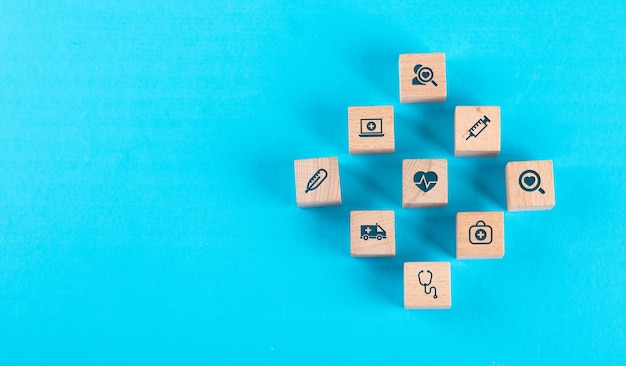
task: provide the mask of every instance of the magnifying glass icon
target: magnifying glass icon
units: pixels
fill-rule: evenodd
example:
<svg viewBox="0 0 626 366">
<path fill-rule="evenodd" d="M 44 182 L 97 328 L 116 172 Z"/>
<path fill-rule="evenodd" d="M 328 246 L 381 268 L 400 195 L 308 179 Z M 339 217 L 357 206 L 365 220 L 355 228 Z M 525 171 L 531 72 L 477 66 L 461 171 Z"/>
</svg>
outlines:
<svg viewBox="0 0 626 366">
<path fill-rule="evenodd" d="M 537 190 L 542 194 L 545 194 L 545 191 L 540 186 L 541 180 L 540 176 L 536 171 L 532 170 L 525 170 L 520 174 L 519 179 L 519 184 L 521 189 L 527 192 L 533 192 Z"/>
<path fill-rule="evenodd" d="M 423 85 L 429 83 L 429 82 L 433 84 L 434 86 L 438 86 L 438 85 L 433 79 L 434 75 L 433 71 L 430 67 L 424 66 L 420 64 L 416 64 L 414 68 L 414 73 L 416 74 L 417 78 L 417 80 L 416 79 L 415 78 L 413 83 L 415 86 L 416 82 L 418 80 L 419 80 L 419 84 Z"/>
</svg>

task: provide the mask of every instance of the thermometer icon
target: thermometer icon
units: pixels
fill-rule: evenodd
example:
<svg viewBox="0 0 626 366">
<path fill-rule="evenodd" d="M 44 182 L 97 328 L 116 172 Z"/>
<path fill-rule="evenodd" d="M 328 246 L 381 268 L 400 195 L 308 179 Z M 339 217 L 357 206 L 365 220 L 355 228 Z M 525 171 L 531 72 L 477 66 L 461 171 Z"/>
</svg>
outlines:
<svg viewBox="0 0 626 366">
<path fill-rule="evenodd" d="M 327 178 L 328 174 L 326 170 L 322 168 L 322 169 L 317 170 L 317 172 L 309 179 L 305 193 L 307 193 L 316 189 L 321 185 L 323 181 Z"/>
<path fill-rule="evenodd" d="M 484 118 L 478 120 L 468 131 L 469 135 L 468 136 L 465 140 L 467 140 L 471 137 L 477 137 L 487 126 L 487 124 L 491 122 L 487 116 L 484 116 Z"/>
</svg>

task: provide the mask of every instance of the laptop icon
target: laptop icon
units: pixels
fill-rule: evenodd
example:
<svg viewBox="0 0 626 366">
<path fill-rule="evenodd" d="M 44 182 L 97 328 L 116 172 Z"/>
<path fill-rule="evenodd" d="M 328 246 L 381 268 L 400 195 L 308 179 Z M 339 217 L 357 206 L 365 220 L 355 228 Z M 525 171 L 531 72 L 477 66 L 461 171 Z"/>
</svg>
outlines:
<svg viewBox="0 0 626 366">
<path fill-rule="evenodd" d="M 380 137 L 384 136 L 382 128 L 382 119 L 378 118 L 369 118 L 360 120 L 361 126 L 361 133 L 358 135 L 361 137 Z"/>
</svg>

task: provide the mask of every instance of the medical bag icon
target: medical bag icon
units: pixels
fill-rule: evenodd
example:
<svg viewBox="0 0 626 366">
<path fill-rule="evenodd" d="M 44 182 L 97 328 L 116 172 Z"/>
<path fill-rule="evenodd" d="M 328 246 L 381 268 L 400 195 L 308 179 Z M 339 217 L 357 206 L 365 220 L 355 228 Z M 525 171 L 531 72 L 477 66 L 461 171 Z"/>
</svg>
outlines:
<svg viewBox="0 0 626 366">
<path fill-rule="evenodd" d="M 488 225 L 483 221 L 479 219 L 474 226 L 470 226 L 469 231 L 469 240 L 471 244 L 490 244 L 492 241 L 492 227 Z"/>
</svg>

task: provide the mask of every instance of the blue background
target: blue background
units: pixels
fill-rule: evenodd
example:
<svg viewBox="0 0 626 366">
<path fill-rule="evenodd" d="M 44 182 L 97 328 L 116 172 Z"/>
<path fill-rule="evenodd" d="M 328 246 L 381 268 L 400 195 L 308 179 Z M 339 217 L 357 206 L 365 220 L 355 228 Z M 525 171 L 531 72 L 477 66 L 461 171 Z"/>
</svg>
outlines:
<svg viewBox="0 0 626 366">
<path fill-rule="evenodd" d="M 494 365 L 622 363 L 626 352 L 625 173 L 626 99 L 626 11 L 622 2 L 555 1 L 551 2 L 494 1 L 474 4 L 446 1 L 384 3 L 355 1 L 213 2 L 135 1 L 2 2 L 0 9 L 0 364 L 62 363 L 385 364 L 400 361 L 416 364 Z M 504 167 L 509 160 L 553 159 L 557 205 L 552 211 L 505 213 L 506 253 L 502 260 L 455 261 L 455 215 L 458 211 L 505 210 Z M 499 105 L 502 109 L 502 152 L 497 158 L 453 158 L 453 112 L 455 105 Z M 397 60 L 399 53 L 447 52 L 448 97 L 445 103 L 399 105 Z M 452 309 L 440 311 L 403 310 L 402 262 L 422 260 L 451 261 Z M 446 209 L 401 209 L 401 162 L 403 158 L 448 158 L 450 190 Z M 338 155 L 344 204 L 338 208 L 297 209 L 295 202 L 293 159 Z M 347 106 L 395 105 L 396 154 L 351 156 L 347 153 Z M 349 256 L 349 211 L 355 209 L 395 209 L 398 253 L 394 259 L 354 259 Z"/>
</svg>

